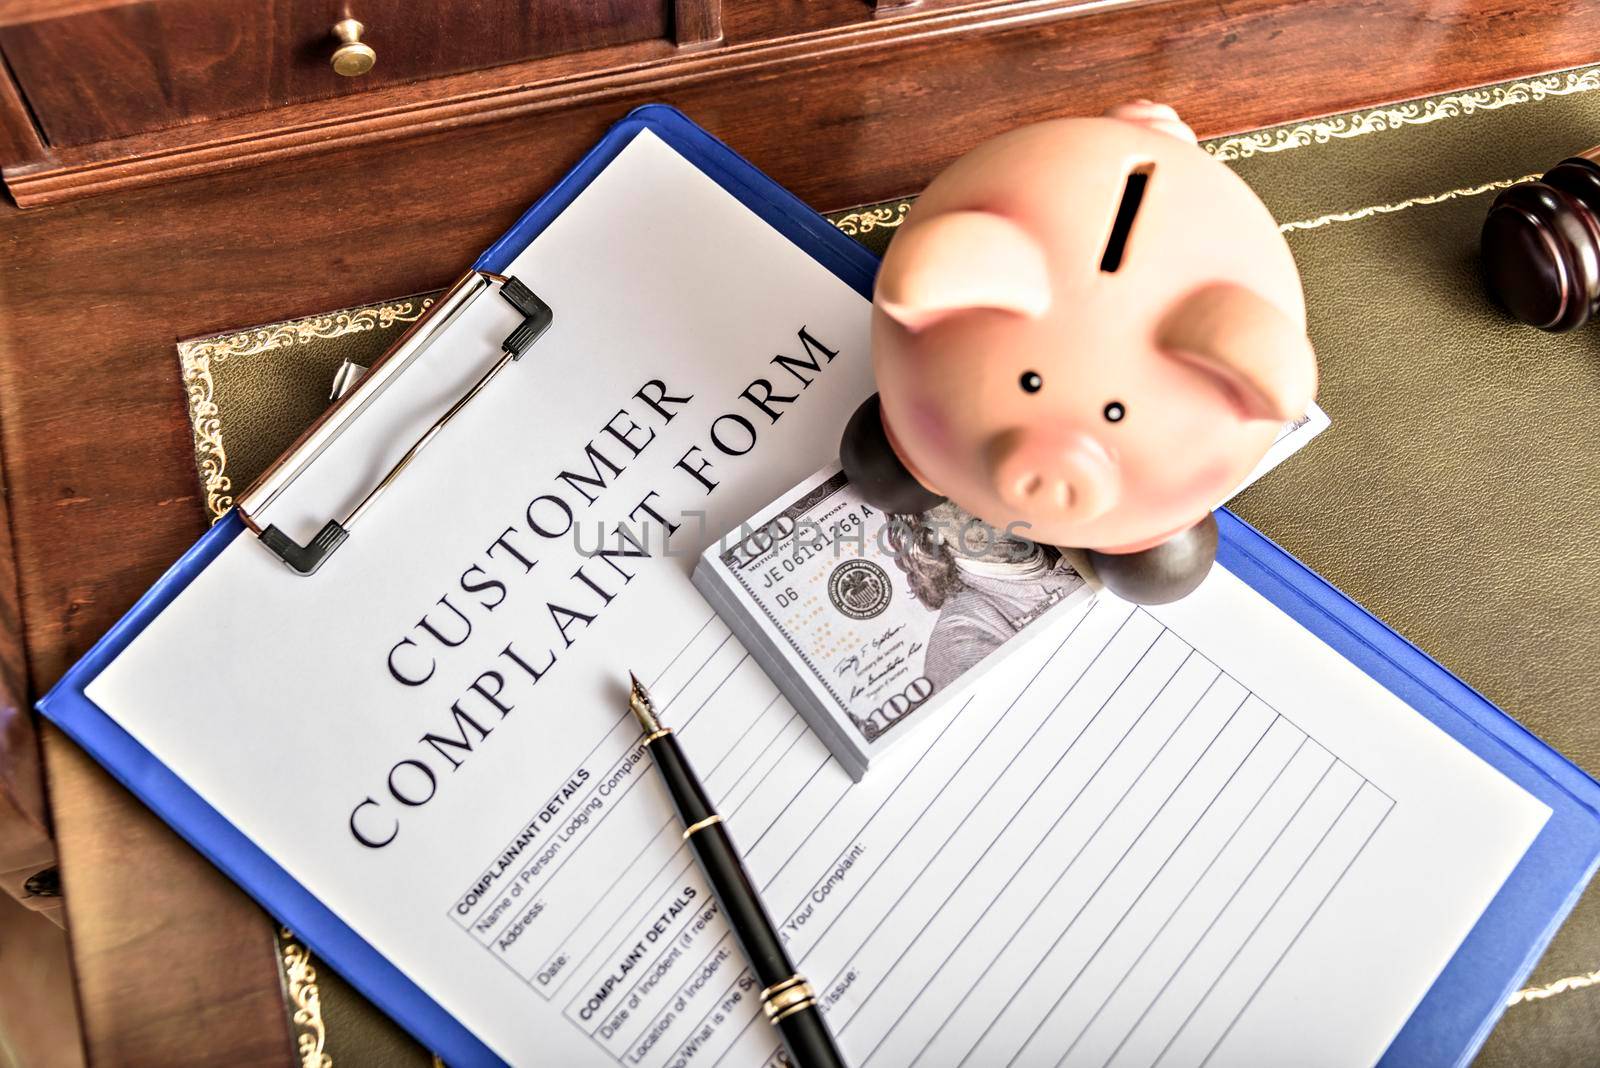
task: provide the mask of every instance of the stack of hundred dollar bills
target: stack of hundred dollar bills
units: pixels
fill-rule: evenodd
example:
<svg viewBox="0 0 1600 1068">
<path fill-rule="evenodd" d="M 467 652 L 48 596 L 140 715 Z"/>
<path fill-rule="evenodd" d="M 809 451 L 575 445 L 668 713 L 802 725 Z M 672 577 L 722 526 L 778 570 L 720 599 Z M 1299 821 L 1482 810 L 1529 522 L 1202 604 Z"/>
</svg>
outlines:
<svg viewBox="0 0 1600 1068">
<path fill-rule="evenodd" d="M 996 529 L 947 504 L 919 516 L 889 515 L 862 501 L 836 464 L 814 475 L 706 551 L 693 573 L 695 585 L 854 779 L 860 780 L 874 758 L 948 703 L 959 699 L 1021 641 L 1013 640 L 1047 620 L 1087 608 L 1092 590 L 1058 551 Z"/>
<path fill-rule="evenodd" d="M 887 514 L 859 498 L 836 463 L 813 475 L 706 550 L 692 574 L 695 586 L 857 782 L 873 760 L 950 704 L 964 700 L 978 681 L 1053 620 L 1087 609 L 1095 593 L 1058 550 L 1029 541 L 1021 530 L 998 530 L 947 503 L 919 516 Z M 1330 425 L 1327 415 L 1314 404 L 1306 416 L 1288 424 L 1244 485 L 1248 485 Z"/>
</svg>

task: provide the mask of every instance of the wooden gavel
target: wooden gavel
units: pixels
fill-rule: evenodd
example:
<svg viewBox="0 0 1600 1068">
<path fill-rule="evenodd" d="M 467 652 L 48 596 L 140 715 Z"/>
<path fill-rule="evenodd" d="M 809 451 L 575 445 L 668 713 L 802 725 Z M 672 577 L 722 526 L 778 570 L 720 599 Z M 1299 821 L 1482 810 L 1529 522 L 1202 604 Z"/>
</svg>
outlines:
<svg viewBox="0 0 1600 1068">
<path fill-rule="evenodd" d="M 1485 221 L 1481 243 L 1488 288 L 1513 315 L 1523 322 L 1551 332 L 1569 331 L 1587 322 L 1600 308 L 1600 146 L 1561 162 L 1536 181 L 1523 182 L 1506 189 L 1496 198 Z"/>
</svg>

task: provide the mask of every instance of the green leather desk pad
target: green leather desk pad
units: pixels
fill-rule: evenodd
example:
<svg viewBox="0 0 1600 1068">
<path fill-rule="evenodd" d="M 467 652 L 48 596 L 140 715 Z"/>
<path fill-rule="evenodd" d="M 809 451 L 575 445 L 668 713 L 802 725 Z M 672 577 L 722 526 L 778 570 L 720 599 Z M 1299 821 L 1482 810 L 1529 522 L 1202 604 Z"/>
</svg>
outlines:
<svg viewBox="0 0 1600 1068">
<path fill-rule="evenodd" d="M 1495 191 L 1600 142 L 1600 66 L 1220 139 L 1205 146 L 1244 176 L 1281 222 L 1303 275 L 1331 430 L 1233 503 L 1236 511 L 1591 773 L 1600 775 L 1600 571 L 1600 323 L 1567 335 L 1547 335 L 1513 322 L 1485 297 L 1477 257 L 1478 231 Z M 333 373 L 343 358 L 369 363 L 423 310 L 426 295 L 179 344 L 196 434 L 196 461 L 215 516 L 324 408 Z M 1485 1067 L 1600 1064 L 1600 893 L 1590 889 L 1477 1059 Z M 324 1038 L 335 1068 L 371 1062 L 384 1023 L 362 1004 L 342 1042 L 329 1020 Z M 906 200 L 831 215 L 841 229 L 881 252 L 905 215 Z M 343 987 L 324 992 L 329 1003 L 356 998 Z"/>
</svg>

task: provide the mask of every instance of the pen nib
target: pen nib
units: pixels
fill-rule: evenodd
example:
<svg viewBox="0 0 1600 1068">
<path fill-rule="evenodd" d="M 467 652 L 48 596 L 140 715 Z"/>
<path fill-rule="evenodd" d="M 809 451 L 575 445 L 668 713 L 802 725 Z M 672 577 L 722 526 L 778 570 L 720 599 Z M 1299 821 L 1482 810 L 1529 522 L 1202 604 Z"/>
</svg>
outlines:
<svg viewBox="0 0 1600 1068">
<path fill-rule="evenodd" d="M 630 671 L 631 686 L 628 705 L 638 720 L 643 731 L 647 733 L 652 733 L 661 730 L 661 725 L 648 692 L 641 681 Z"/>
</svg>

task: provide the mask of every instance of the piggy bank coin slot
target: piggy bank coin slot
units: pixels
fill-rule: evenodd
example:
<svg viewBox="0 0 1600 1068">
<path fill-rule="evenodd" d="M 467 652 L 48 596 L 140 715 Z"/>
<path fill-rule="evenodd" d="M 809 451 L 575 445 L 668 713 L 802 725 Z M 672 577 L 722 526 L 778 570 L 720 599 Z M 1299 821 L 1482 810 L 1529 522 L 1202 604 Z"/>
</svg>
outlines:
<svg viewBox="0 0 1600 1068">
<path fill-rule="evenodd" d="M 1111 232 L 1100 263 L 1100 271 L 1113 274 L 1119 269 L 1124 259 L 1126 247 L 1134 222 L 1154 169 L 1154 163 L 1138 166 L 1128 174 L 1123 193 Z"/>
</svg>

